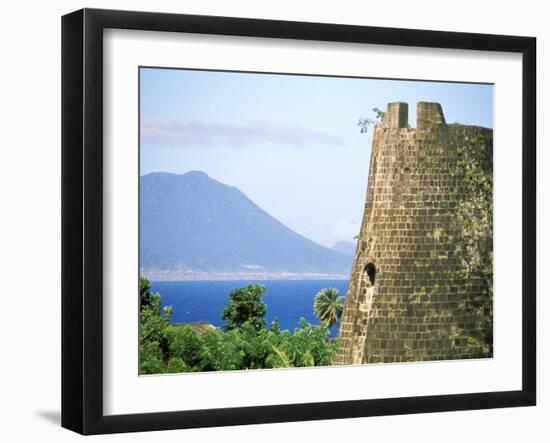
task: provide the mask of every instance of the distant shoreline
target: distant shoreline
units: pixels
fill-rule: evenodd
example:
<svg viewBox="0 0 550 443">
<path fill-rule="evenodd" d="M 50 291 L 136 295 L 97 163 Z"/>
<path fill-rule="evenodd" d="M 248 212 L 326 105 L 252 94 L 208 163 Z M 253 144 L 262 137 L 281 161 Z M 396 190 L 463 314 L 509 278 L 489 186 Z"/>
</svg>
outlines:
<svg viewBox="0 0 550 443">
<path fill-rule="evenodd" d="M 280 280 L 349 280 L 350 274 L 305 274 L 283 273 L 218 273 L 214 274 L 210 273 L 195 273 L 161 272 L 157 271 L 149 272 L 143 269 L 140 274 L 145 277 L 153 281 L 243 281 L 250 280 L 257 281 Z"/>
</svg>

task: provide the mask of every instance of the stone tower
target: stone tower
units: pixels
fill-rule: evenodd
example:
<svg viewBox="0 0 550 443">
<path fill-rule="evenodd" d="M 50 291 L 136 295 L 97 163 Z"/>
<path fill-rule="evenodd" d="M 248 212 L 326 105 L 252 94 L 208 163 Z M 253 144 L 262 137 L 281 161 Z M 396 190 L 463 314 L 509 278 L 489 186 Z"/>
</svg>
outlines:
<svg viewBox="0 0 550 443">
<path fill-rule="evenodd" d="M 408 103 L 389 103 L 383 123 L 375 126 L 370 164 L 366 202 L 340 330 L 341 342 L 335 364 L 351 364 L 492 357 L 492 129 L 446 123 L 440 103 L 418 102 L 417 107 L 417 128 L 408 127 Z"/>
</svg>

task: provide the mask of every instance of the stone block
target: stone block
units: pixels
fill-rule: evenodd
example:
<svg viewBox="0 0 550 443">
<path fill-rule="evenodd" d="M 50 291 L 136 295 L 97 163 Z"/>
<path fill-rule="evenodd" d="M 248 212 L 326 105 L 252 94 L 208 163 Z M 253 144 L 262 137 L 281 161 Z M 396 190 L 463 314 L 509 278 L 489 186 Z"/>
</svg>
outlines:
<svg viewBox="0 0 550 443">
<path fill-rule="evenodd" d="M 408 104 L 403 102 L 395 102 L 387 104 L 387 109 L 384 118 L 384 126 L 388 128 L 408 128 Z"/>
<path fill-rule="evenodd" d="M 435 102 L 417 102 L 417 129 L 428 129 L 438 125 L 444 125 L 446 124 L 442 108 L 440 104 Z"/>
</svg>

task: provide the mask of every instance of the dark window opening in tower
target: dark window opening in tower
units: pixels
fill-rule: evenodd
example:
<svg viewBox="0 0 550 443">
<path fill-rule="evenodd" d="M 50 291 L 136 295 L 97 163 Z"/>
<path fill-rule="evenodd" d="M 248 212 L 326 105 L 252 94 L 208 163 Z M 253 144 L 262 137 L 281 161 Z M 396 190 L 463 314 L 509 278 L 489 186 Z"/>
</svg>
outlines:
<svg viewBox="0 0 550 443">
<path fill-rule="evenodd" d="M 376 273 L 376 269 L 373 263 L 369 263 L 365 266 L 364 271 L 365 272 L 366 272 L 369 278 L 371 285 L 374 286 L 375 282 Z"/>
</svg>

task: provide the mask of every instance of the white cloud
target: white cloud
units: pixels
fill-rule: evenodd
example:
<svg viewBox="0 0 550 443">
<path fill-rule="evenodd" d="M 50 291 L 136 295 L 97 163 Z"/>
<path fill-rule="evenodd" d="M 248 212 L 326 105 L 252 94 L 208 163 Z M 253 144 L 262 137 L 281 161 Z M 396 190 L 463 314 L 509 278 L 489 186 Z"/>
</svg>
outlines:
<svg viewBox="0 0 550 443">
<path fill-rule="evenodd" d="M 238 147 L 265 144 L 285 144 L 295 146 L 325 145 L 332 146 L 345 146 L 344 138 L 326 132 L 300 125 L 285 122 L 259 121 L 243 125 L 223 123 L 207 123 L 190 120 L 173 120 L 151 116 L 143 116 L 141 122 L 141 143 L 172 145 L 180 147 L 191 146 L 215 146 L 222 145 Z"/>
</svg>

